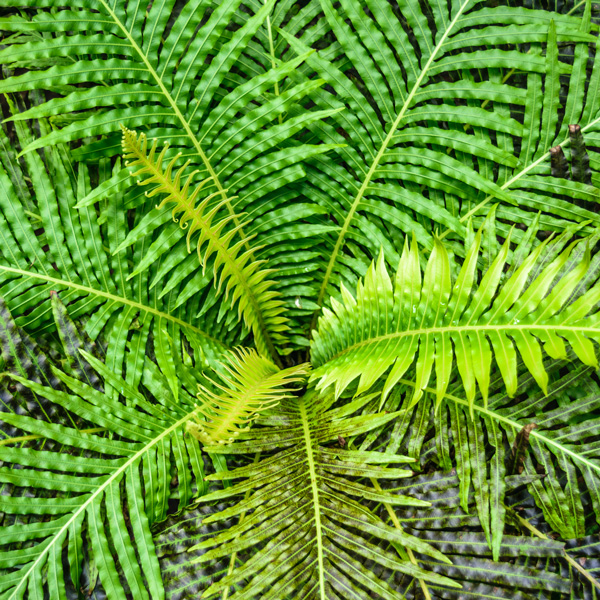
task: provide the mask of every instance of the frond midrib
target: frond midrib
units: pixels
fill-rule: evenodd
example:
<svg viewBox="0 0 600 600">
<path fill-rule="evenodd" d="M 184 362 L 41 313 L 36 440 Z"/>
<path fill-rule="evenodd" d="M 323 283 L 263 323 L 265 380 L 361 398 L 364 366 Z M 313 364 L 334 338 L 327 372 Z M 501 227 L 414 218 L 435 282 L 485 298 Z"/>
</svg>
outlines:
<svg viewBox="0 0 600 600">
<path fill-rule="evenodd" d="M 321 307 L 324 299 L 329 281 L 339 253 L 343 245 L 345 237 L 355 213 L 358 208 L 378 166 L 407 111 L 410 107 L 415 96 L 446 39 L 471 0 L 464 0 L 453 19 L 432 52 L 398 114 L 371 165 L 361 186 L 358 191 L 342 227 L 328 263 L 326 271 L 317 299 L 317 305 Z M 314 314 L 311 330 L 315 328 L 318 310 Z"/>
<path fill-rule="evenodd" d="M 532 429 L 529 433 L 530 437 L 538 439 L 541 443 L 551 446 L 568 455 L 578 462 L 595 471 L 600 477 L 600 466 L 590 461 L 573 451 L 568 447 L 544 435 L 536 429 Z M 523 425 L 517 421 L 513 420 L 479 404 L 475 403 L 472 407 L 478 413 L 496 421 L 501 422 L 511 427 L 516 431 L 520 431 Z M 445 393 L 443 397 L 470 410 L 471 408 L 468 401 L 452 394 Z M 401 379 L 397 382 L 414 387 L 415 383 L 406 379 Z M 427 387 L 423 390 L 435 395 L 437 393 L 435 389 Z"/>
<path fill-rule="evenodd" d="M 149 306 L 122 296 L 118 296 L 98 289 L 78 284 L 69 280 L 65 280 L 17 268 L 10 267 L 0 264 L 0 271 L 8 272 L 27 277 L 81 291 L 89 295 L 105 298 L 105 299 L 143 311 L 177 324 L 200 335 L 204 338 L 220 346 L 224 351 L 230 349 L 223 342 L 211 336 L 204 331 L 179 318 Z"/>
<path fill-rule="evenodd" d="M 315 526 L 317 550 L 317 555 L 319 574 L 318 572 L 320 595 L 321 600 L 326 600 L 325 589 L 324 566 L 324 550 L 322 540 L 322 527 L 320 513 L 320 506 L 317 476 L 313 451 L 313 442 L 311 434 L 310 425 L 305 403 L 303 398 L 298 398 L 297 402 L 301 418 L 306 451 L 307 461 L 313 499 L 313 505 L 315 517 Z"/>
<path fill-rule="evenodd" d="M 434 327 L 416 330 L 396 332 L 366 339 L 351 345 L 329 358 L 319 366 L 320 367 L 354 350 L 363 346 L 376 343 L 387 340 L 404 338 L 418 336 L 425 336 L 433 334 L 478 332 L 493 331 L 505 333 L 509 333 L 512 331 L 524 331 L 529 332 L 553 330 L 551 331 L 558 333 L 562 331 L 569 332 L 587 332 L 592 331 L 600 333 L 600 328 L 596 327 L 592 327 L 561 325 L 554 324 L 550 325 L 541 325 L 522 323 L 524 324 L 505 324 L 495 325 L 491 324 L 481 325 L 449 326 Z"/>
<path fill-rule="evenodd" d="M 150 180 L 165 187 L 162 191 L 185 215 L 191 215 L 190 220 L 193 224 L 189 231 L 199 230 L 209 239 L 208 248 L 213 248 L 230 270 L 232 277 L 243 290 L 243 295 L 247 298 L 258 326 L 254 335 L 261 338 L 272 358 L 278 366 L 282 366 L 258 300 L 257 295 L 250 285 L 249 278 L 237 261 L 237 257 L 231 251 L 228 245 L 224 243 L 218 229 L 214 231 L 214 226 L 199 211 L 195 210 L 192 202 L 193 194 L 189 198 L 159 167 L 159 162 L 155 163 L 144 153 L 145 146 L 131 145 L 131 152 L 136 156 L 136 160 L 154 175 Z M 202 266 L 205 267 L 206 259 L 201 259 Z M 241 236 L 241 227 L 237 231 Z M 215 284 L 218 276 L 215 272 Z M 200 253 L 200 246 L 197 247 Z"/>
<path fill-rule="evenodd" d="M 71 525 L 76 522 L 80 515 L 86 511 L 88 507 L 92 505 L 95 500 L 108 489 L 108 487 L 138 461 L 153 447 L 178 428 L 183 425 L 197 413 L 197 409 L 195 409 L 166 429 L 158 436 L 150 441 L 141 449 L 128 459 L 107 478 L 72 514 L 66 522 L 53 536 L 51 540 L 34 561 L 10 596 L 6 600 L 13 600 L 17 598 L 17 594 L 21 588 L 22 585 L 26 585 L 29 578 L 53 547 L 68 530 Z"/>
</svg>

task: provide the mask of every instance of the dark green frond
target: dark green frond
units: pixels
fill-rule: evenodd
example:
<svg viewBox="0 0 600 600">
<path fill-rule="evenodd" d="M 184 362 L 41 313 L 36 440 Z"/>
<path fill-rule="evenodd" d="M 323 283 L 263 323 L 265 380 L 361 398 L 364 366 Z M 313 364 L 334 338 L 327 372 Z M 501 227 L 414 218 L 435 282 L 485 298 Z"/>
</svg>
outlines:
<svg viewBox="0 0 600 600">
<path fill-rule="evenodd" d="M 203 464 L 197 444 L 185 436 L 185 426 L 198 412 L 191 396 L 181 393 L 179 405 L 168 399 L 164 405 L 150 403 L 122 379 L 118 387 L 125 402 L 114 399 L 54 368 L 53 373 L 62 384 L 60 389 L 54 389 L 16 375 L 11 378 L 38 396 L 99 427 L 96 433 L 12 413 L 2 413 L 0 417 L 4 423 L 24 432 L 59 442 L 64 446 L 85 451 L 79 456 L 64 451 L 0 446 L 0 456 L 4 464 L 0 479 L 15 486 L 55 490 L 56 494 L 50 497 L 5 496 L 0 503 L 1 510 L 6 514 L 39 516 L 22 523 L 2 528 L 2 543 L 7 544 L 36 539 L 35 545 L 26 544 L 2 551 L 2 566 L 9 570 L 0 576 L 0 587 L 7 598 L 42 597 L 45 589 L 50 597 L 64 597 L 68 579 L 66 573 L 58 572 L 44 580 L 39 574 L 46 569 L 51 574 L 60 565 L 63 548 L 68 548 L 71 583 L 79 580 L 81 568 L 81 548 L 82 532 L 87 529 L 89 537 L 88 559 L 98 565 L 101 583 L 111 598 L 126 598 L 126 588 L 137 598 L 164 598 L 159 566 L 149 527 L 166 516 L 170 497 L 175 493 L 181 507 L 185 506 L 197 487 L 203 485 Z M 145 384 L 150 388 L 167 383 L 157 371 Z M 160 475 L 172 470 L 179 475 L 174 490 L 170 478 Z M 106 368 L 89 354 L 85 358 L 102 371 Z M 40 469 L 55 471 L 50 477 L 40 477 Z"/>
<path fill-rule="evenodd" d="M 436 228 L 449 240 L 461 242 L 470 217 L 479 225 L 494 202 L 498 204 L 499 229 L 505 238 L 512 223 L 531 224 L 540 210 L 543 230 L 560 231 L 574 223 L 600 223 L 592 206 L 571 201 L 584 193 L 595 202 L 599 197 L 597 174 L 564 182 L 555 180 L 550 170 L 550 148 L 571 146 L 569 125 L 578 124 L 584 140 L 595 135 L 599 122 L 595 88 L 585 88 L 588 52 L 594 52 L 595 37 L 589 33 L 589 15 L 573 16 L 521 7 L 492 7 L 469 0 L 453 2 L 447 6 L 433 1 L 388 3 L 384 0 L 369 0 L 363 4 L 347 0 L 338 3 L 320 0 L 300 31 L 279 31 L 293 52 L 303 55 L 317 43 L 320 51 L 307 57 L 295 80 L 319 76 L 329 85 L 311 93 L 317 108 L 347 107 L 326 121 L 310 127 L 314 137 L 325 142 L 344 142 L 336 161 L 312 160 L 302 194 L 323 206 L 339 228 L 325 237 L 320 247 L 325 260 L 315 262 L 315 281 L 307 297 L 315 296 L 320 307 L 341 283 L 353 286 L 383 245 L 388 264 L 395 265 L 400 255 L 403 234 L 414 234 L 421 245 L 432 249 Z M 561 80 L 569 82 L 569 97 L 561 98 Z M 593 79 L 598 79 L 600 69 L 596 60 Z M 566 113 L 558 109 L 566 101 Z M 567 54 L 560 49 L 569 44 Z"/>
</svg>

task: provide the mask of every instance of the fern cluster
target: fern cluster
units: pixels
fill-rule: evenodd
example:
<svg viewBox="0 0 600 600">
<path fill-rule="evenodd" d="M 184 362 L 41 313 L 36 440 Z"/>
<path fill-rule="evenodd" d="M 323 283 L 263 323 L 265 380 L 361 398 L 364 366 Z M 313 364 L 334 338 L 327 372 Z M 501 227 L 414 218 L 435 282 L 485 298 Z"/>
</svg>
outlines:
<svg viewBox="0 0 600 600">
<path fill-rule="evenodd" d="M 48 598 L 293 600 L 596 598 L 600 592 L 600 393 L 596 346 L 600 339 L 600 68 L 598 7 L 589 0 L 556 3 L 464 0 L 94 0 L 0 0 L 2 122 L 0 139 L 0 599 Z"/>
</svg>

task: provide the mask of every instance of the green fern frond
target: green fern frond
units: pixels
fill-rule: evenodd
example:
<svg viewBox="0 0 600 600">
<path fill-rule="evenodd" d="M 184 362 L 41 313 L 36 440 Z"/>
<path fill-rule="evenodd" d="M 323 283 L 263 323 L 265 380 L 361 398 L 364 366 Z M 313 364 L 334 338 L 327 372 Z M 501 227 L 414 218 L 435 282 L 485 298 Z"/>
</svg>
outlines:
<svg viewBox="0 0 600 600">
<path fill-rule="evenodd" d="M 418 356 L 413 404 L 419 400 L 435 369 L 437 403 L 441 402 L 450 382 L 455 358 L 472 413 L 477 386 L 481 391 L 484 407 L 487 403 L 492 356 L 496 361 L 511 397 L 517 390 L 517 350 L 529 371 L 543 390 L 547 390 L 548 376 L 543 366 L 541 342 L 546 352 L 553 358 L 566 358 L 568 343 L 584 364 L 598 365 L 592 341 L 600 339 L 598 313 L 589 314 L 600 298 L 600 282 L 572 303 L 568 301 L 590 263 L 590 252 L 587 248 L 577 265 L 565 276 L 556 280 L 576 244 L 588 244 L 585 240 L 571 244 L 540 271 L 528 286 L 528 277 L 539 264 L 540 255 L 546 244 L 540 244 L 498 290 L 507 259 L 510 242 L 509 235 L 481 282 L 476 287 L 477 263 L 483 236 L 479 230 L 453 286 L 451 280 L 451 264 L 445 247 L 437 239 L 422 278 L 417 242 L 406 241 L 394 284 L 388 275 L 382 255 L 369 269 L 364 283 L 359 283 L 356 299 L 342 286 L 343 303 L 332 300 L 333 311 L 325 310 L 312 344 L 312 359 L 315 369 L 311 378 L 322 390 L 334 384 L 338 396 L 359 376 L 357 394 L 367 390 L 392 367 L 385 378 L 383 399 L 403 376 Z"/>
<path fill-rule="evenodd" d="M 193 396 L 182 389 L 176 404 L 167 393 L 160 399 L 149 401 L 108 366 L 86 352 L 77 352 L 78 340 L 64 340 L 73 353 L 96 371 L 94 378 L 72 368 L 76 378 L 51 365 L 27 339 L 22 339 L 22 349 L 5 348 L 7 331 L 12 328 L 11 343 L 19 339 L 9 314 L 1 306 L 3 359 L 12 353 L 16 371 L 27 377 L 10 372 L 11 386 L 20 396 L 27 392 L 51 418 L 18 410 L 18 403 L 11 403 L 16 412 L 1 412 L 2 430 L 23 432 L 28 435 L 6 440 L 0 447 L 0 486 L 10 482 L 15 492 L 12 497 L 4 496 L 1 505 L 5 518 L 0 529 L 1 560 L 0 587 L 4 598 L 66 598 L 72 585 L 78 590 L 82 581 L 83 557 L 97 564 L 100 581 L 109 598 L 124 598 L 129 594 L 142 600 L 161 600 L 165 597 L 158 560 L 151 533 L 152 524 L 165 518 L 169 508 L 169 498 L 178 498 L 180 510 L 187 505 L 194 492 L 204 486 L 204 471 L 199 445 L 185 440 L 185 426 L 198 412 Z M 166 386 L 164 374 L 150 361 L 145 366 L 145 383 L 149 390 Z M 114 400 L 101 389 L 110 383 L 121 394 Z M 78 335 L 71 323 L 59 324 L 65 336 Z M 68 411 L 72 425 L 56 410 Z M 30 355 L 41 359 L 38 366 L 31 363 Z M 159 476 L 162 472 L 175 474 L 175 478 Z M 4 401 L 12 399 L 2 390 Z M 32 445 L 39 438 L 43 441 L 37 447 Z M 83 540 L 90 542 L 84 553 Z M 68 557 L 63 571 L 62 556 Z M 64 320 L 64 314 L 57 314 L 57 320 Z"/>
<path fill-rule="evenodd" d="M 332 115 L 326 124 L 311 127 L 314 136 L 328 143 L 344 140 L 345 146 L 334 151 L 340 160 L 311 160 L 301 194 L 326 206 L 337 229 L 323 236 L 318 260 L 311 261 L 314 275 L 307 297 L 320 307 L 338 289 L 340 280 L 354 284 L 383 245 L 389 268 L 398 263 L 403 234 L 415 235 L 419 243 L 431 250 L 436 229 L 455 243 L 458 253 L 470 217 L 478 227 L 494 203 L 498 203 L 498 230 L 505 238 L 513 222 L 529 225 L 541 210 L 542 230 L 559 231 L 574 223 L 600 225 L 600 217 L 580 199 L 597 201 L 600 193 L 596 179 L 589 185 L 552 178 L 548 151 L 555 145 L 569 148 L 568 125 L 578 122 L 585 137 L 594 134 L 599 122 L 596 85 L 586 87 L 588 55 L 599 50 L 591 31 L 589 14 L 579 15 L 514 6 L 491 7 L 475 0 L 458 0 L 450 3 L 374 0 L 364 2 L 319 0 L 299 31 L 283 27 L 280 34 L 292 53 L 304 55 L 317 42 L 321 51 L 308 56 L 296 75 L 296 82 L 321 77 L 329 84 L 311 93 L 317 107 L 345 106 L 347 110 Z M 569 81 L 565 112 L 561 111 L 561 79 Z M 598 82 L 600 61 L 595 60 L 593 81 Z M 310 328 L 315 329 L 319 310 L 315 310 Z M 567 43 L 570 58 L 560 49 Z M 514 240 L 520 241 L 521 231 L 515 231 Z"/>
<path fill-rule="evenodd" d="M 230 198 L 212 202 L 220 193 L 209 194 L 196 204 L 203 187 L 211 181 L 211 177 L 205 178 L 190 194 L 190 188 L 195 172 L 189 173 L 183 184 L 182 178 L 189 161 L 172 174 L 179 155 L 174 158 L 164 167 L 163 162 L 168 146 L 167 143 L 157 156 L 157 139 L 149 149 L 146 136 L 122 127 L 123 136 L 122 141 L 124 157 L 128 167 L 138 167 L 131 175 L 142 180 L 138 180 L 139 185 L 153 185 L 152 189 L 146 192 L 147 197 L 166 193 L 158 208 L 170 203 L 176 204 L 172 211 L 174 220 L 184 229 L 188 229 L 187 238 L 188 251 L 192 236 L 199 231 L 199 237 L 196 246 L 200 262 L 205 270 L 212 255 L 217 255 L 212 265 L 216 286 L 219 291 L 224 284 L 226 297 L 231 293 L 231 306 L 237 305 L 239 318 L 253 331 L 256 345 L 260 353 L 279 362 L 276 347 L 284 343 L 283 333 L 288 329 L 283 312 L 283 302 L 277 298 L 278 294 L 272 289 L 274 283 L 266 278 L 273 270 L 259 269 L 264 262 L 256 260 L 252 251 L 246 247 L 251 237 L 236 236 L 244 223 L 225 229 L 235 215 L 218 217 L 219 210 Z"/>
<path fill-rule="evenodd" d="M 398 507 L 428 506 L 427 502 L 371 486 L 365 479 L 395 480 L 412 476 L 411 459 L 402 455 L 344 450 L 337 445 L 338 440 L 370 431 L 398 417 L 398 413 L 360 414 L 362 409 L 374 399 L 371 394 L 345 406 L 324 410 L 332 398 L 322 399 L 312 391 L 300 397 L 290 399 L 280 405 L 271 418 L 264 418 L 265 427 L 256 428 L 235 444 L 206 447 L 208 453 L 231 455 L 275 451 L 254 464 L 209 476 L 209 480 L 242 479 L 239 483 L 199 498 L 201 504 L 233 499 L 229 506 L 205 519 L 205 523 L 219 523 L 250 511 L 248 516 L 194 547 L 208 550 L 194 562 L 214 561 L 238 552 L 252 552 L 251 559 L 207 588 L 202 597 L 212 597 L 232 587 L 237 588 L 230 600 L 257 598 L 338 598 L 330 593 L 341 577 L 349 598 L 363 598 L 365 586 L 376 597 L 401 600 L 403 596 L 381 575 L 381 567 L 387 568 L 440 585 L 460 587 L 450 579 L 423 568 L 406 559 L 405 548 L 445 563 L 447 559 L 430 545 L 398 526 L 388 524 L 364 501 L 378 505 L 383 502 Z M 361 554 L 371 561 L 368 566 L 361 564 Z"/>
<path fill-rule="evenodd" d="M 463 510 L 456 501 L 459 494 L 459 482 L 455 474 L 435 472 L 394 481 L 381 479 L 380 485 L 389 496 L 407 494 L 422 502 L 421 506 L 393 506 L 398 521 L 409 528 L 412 534 L 446 554 L 453 563 L 448 565 L 425 558 L 420 563 L 440 574 L 449 576 L 463 587 L 455 595 L 435 582 L 426 582 L 432 598 L 456 598 L 460 594 L 478 600 L 530 600 L 540 587 L 548 594 L 568 591 L 570 582 L 562 577 L 559 565 L 566 555 L 564 543 L 553 539 L 540 539 L 523 535 L 506 535 L 502 541 L 498 558 L 493 559 L 485 536 L 475 514 L 474 495 L 470 495 L 468 508 Z M 196 508 L 186 510 L 181 517 L 159 524 L 154 544 L 161 549 L 161 564 L 167 597 L 175 600 L 184 582 L 189 594 L 186 598 L 197 598 L 217 578 L 227 574 L 227 555 L 222 553 L 220 559 L 202 560 L 214 537 L 224 534 L 231 525 L 231 520 L 214 521 L 212 517 L 222 509 L 222 505 L 203 504 Z M 342 597 L 356 600 L 366 598 L 416 598 L 414 580 L 403 572 L 394 571 L 389 563 L 387 581 L 400 595 L 377 593 L 381 589 L 376 582 L 369 582 L 369 593 L 363 590 Z M 310 563 L 303 562 L 305 569 L 297 577 L 305 577 L 306 587 L 299 593 L 292 582 L 288 596 L 282 590 L 276 600 L 321 599 L 320 594 L 307 595 L 311 581 Z M 356 551 L 352 556 L 371 575 L 372 562 L 371 546 Z M 507 477 L 506 486 L 509 494 L 532 478 L 523 475 Z M 342 546 L 342 551 L 329 544 L 327 555 L 346 550 L 343 545 L 354 541 L 340 534 L 334 540 Z M 236 555 L 241 569 L 249 558 L 247 549 L 240 549 Z M 600 546 L 595 535 L 582 551 L 597 551 Z M 391 524 L 390 514 L 381 506 L 378 513 L 386 524 Z M 459 534 L 449 534 L 444 528 L 461 527 Z M 381 550 L 377 558 L 383 562 L 390 555 Z M 350 582 L 357 576 L 357 570 L 348 569 Z M 369 452 L 356 452 L 356 456 L 377 455 Z M 569 552 L 577 558 L 576 549 L 569 548 Z M 272 598 L 266 590 L 261 597 Z M 325 594 L 324 598 L 343 598 Z M 270 576 L 266 567 L 262 574 Z"/>
<path fill-rule="evenodd" d="M 99 215 L 95 206 L 76 207 L 77 202 L 88 194 L 92 175 L 87 165 L 73 163 L 63 148 L 51 148 L 42 153 L 28 152 L 20 164 L 12 153 L 32 140 L 32 130 L 25 120 L 15 122 L 16 144 L 0 127 L 0 210 L 4 216 L 0 221 L 0 292 L 17 323 L 31 335 L 54 331 L 55 324 L 52 318 L 51 292 L 57 292 L 72 319 L 85 319 L 85 331 L 94 340 L 106 340 L 106 361 L 115 372 L 126 371 L 127 382 L 134 385 L 140 383 L 151 345 L 158 357 L 161 347 L 167 347 L 165 330 L 175 342 L 184 338 L 201 351 L 204 363 L 215 366 L 223 353 L 239 344 L 244 328 L 224 319 L 219 320 L 219 306 L 211 307 L 207 302 L 199 315 L 198 299 L 212 291 L 212 281 L 198 270 L 196 257 L 192 255 L 194 270 L 179 271 L 178 278 L 168 276 L 167 269 L 187 255 L 184 242 L 167 260 L 163 257 L 153 261 L 145 273 L 137 274 L 135 269 L 161 239 L 150 230 L 143 238 L 136 238 L 129 247 L 120 249 L 119 245 L 142 223 L 152 201 L 142 198 L 136 215 L 130 221 L 126 211 L 132 197 L 112 188 L 110 203 Z M 111 169 L 107 160 L 100 160 L 98 177 L 101 186 L 109 180 Z M 49 128 L 42 120 L 39 125 L 42 132 Z M 18 112 L 20 105 L 9 104 L 13 112 Z M 114 397 L 115 390 L 108 388 L 107 393 Z M 120 160 L 114 167 L 120 172 Z"/>
<path fill-rule="evenodd" d="M 122 600 L 192 600 L 204 595 L 243 600 L 484 599 L 593 598 L 600 517 L 600 400 L 595 345 L 600 339 L 600 228 L 600 54 L 596 2 L 580 0 L 542 9 L 548 2 L 453 0 L 69 0 L 0 0 L 0 58 L 4 121 L 0 128 L 0 358 L 0 463 L 0 597 L 12 600 L 88 596 Z M 304 363 L 322 306 L 326 306 L 312 345 L 312 366 Z M 203 519 L 184 513 L 191 503 L 204 504 Z M 166 563 L 167 546 L 191 550 Z M 130 166 L 122 167 L 122 140 Z M 154 537 L 168 518 L 167 534 Z M 588 554 L 587 570 L 575 559 Z"/>
<path fill-rule="evenodd" d="M 600 387 L 593 377 L 593 368 L 585 365 L 570 369 L 571 361 L 551 360 L 545 364 L 550 380 L 546 394 L 538 390 L 533 377 L 521 362 L 517 366 L 519 377 L 518 396 L 512 399 L 506 392 L 501 374 L 496 369 L 491 375 L 488 407 L 476 402 L 473 406 L 473 418 L 467 417 L 470 407 L 460 383 L 452 384 L 445 394 L 439 409 L 435 411 L 436 386 L 428 386 L 417 409 L 419 414 L 414 424 L 395 429 L 395 443 L 401 450 L 408 445 L 414 448 L 414 438 L 431 440 L 427 451 L 432 453 L 444 471 L 455 468 L 460 484 L 457 501 L 466 513 L 474 497 L 478 517 L 486 536 L 486 544 L 495 557 L 500 555 L 507 517 L 505 496 L 509 493 L 508 479 L 519 476 L 524 478 L 533 499 L 551 528 L 564 539 L 582 538 L 589 527 L 600 522 L 600 453 L 595 442 L 599 433 Z M 401 378 L 397 387 L 403 397 L 402 409 L 409 407 L 415 382 L 407 378 Z M 397 407 L 395 393 L 388 398 L 386 409 L 393 410 Z M 542 478 L 536 469 L 539 464 L 543 466 L 545 474 Z M 486 451 L 485 437 L 492 444 Z"/>
<path fill-rule="evenodd" d="M 207 421 L 188 422 L 187 431 L 207 446 L 232 443 L 241 433 L 249 431 L 252 423 L 259 418 L 261 412 L 273 408 L 282 400 L 289 397 L 294 390 L 284 387 L 291 383 L 302 382 L 309 369 L 308 363 L 281 370 L 269 360 L 259 355 L 256 351 L 240 348 L 229 355 L 229 364 L 222 364 L 229 375 L 220 375 L 223 383 L 212 381 L 212 385 L 221 390 L 221 395 L 200 384 L 198 398 L 201 402 L 197 411 L 205 417 Z"/>
</svg>

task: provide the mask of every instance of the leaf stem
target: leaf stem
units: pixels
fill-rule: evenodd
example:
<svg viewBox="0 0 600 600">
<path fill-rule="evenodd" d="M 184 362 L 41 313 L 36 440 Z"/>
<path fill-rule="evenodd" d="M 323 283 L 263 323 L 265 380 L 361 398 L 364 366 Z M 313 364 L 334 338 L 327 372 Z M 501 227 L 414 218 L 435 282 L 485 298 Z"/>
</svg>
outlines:
<svg viewBox="0 0 600 600">
<path fill-rule="evenodd" d="M 229 349 L 224 343 L 217 339 L 212 337 L 202 330 L 178 318 L 147 305 L 132 300 L 128 298 L 109 293 L 104 291 L 65 280 L 34 272 L 28 271 L 23 269 L 10 267 L 0 264 L 0 271 L 16 274 L 21 276 L 48 282 L 56 285 L 78 290 L 88 295 L 104 298 L 112 302 L 129 306 L 177 324 L 196 333 L 220 346 L 224 352 Z"/>
<path fill-rule="evenodd" d="M 314 503 L 314 509 L 315 535 L 317 542 L 318 575 L 320 591 L 320 600 L 326 600 L 324 569 L 324 556 L 322 538 L 322 529 L 320 511 L 320 506 L 319 491 L 317 483 L 317 476 L 314 458 L 309 419 L 303 397 L 298 399 L 298 404 L 303 430 L 306 449 L 307 459 L 310 481 Z"/>
<path fill-rule="evenodd" d="M 271 21 L 270 14 L 266 19 L 269 43 L 269 47 L 271 62 L 272 69 L 276 69 L 276 64 L 272 31 Z M 275 81 L 274 86 L 274 92 L 276 96 L 280 96 L 279 84 L 278 81 Z M 281 125 L 283 121 L 282 115 L 280 113 L 278 116 L 278 121 Z M 263 0 L 263 4 L 267 4 L 267 0 Z"/>
<path fill-rule="evenodd" d="M 567 562 L 588 580 L 591 584 L 591 585 L 600 590 L 600 583 L 585 569 L 563 549 L 563 556 Z M 548 540 L 551 539 L 540 531 L 526 520 L 516 513 L 513 513 L 519 523 L 540 539 Z"/>
</svg>

